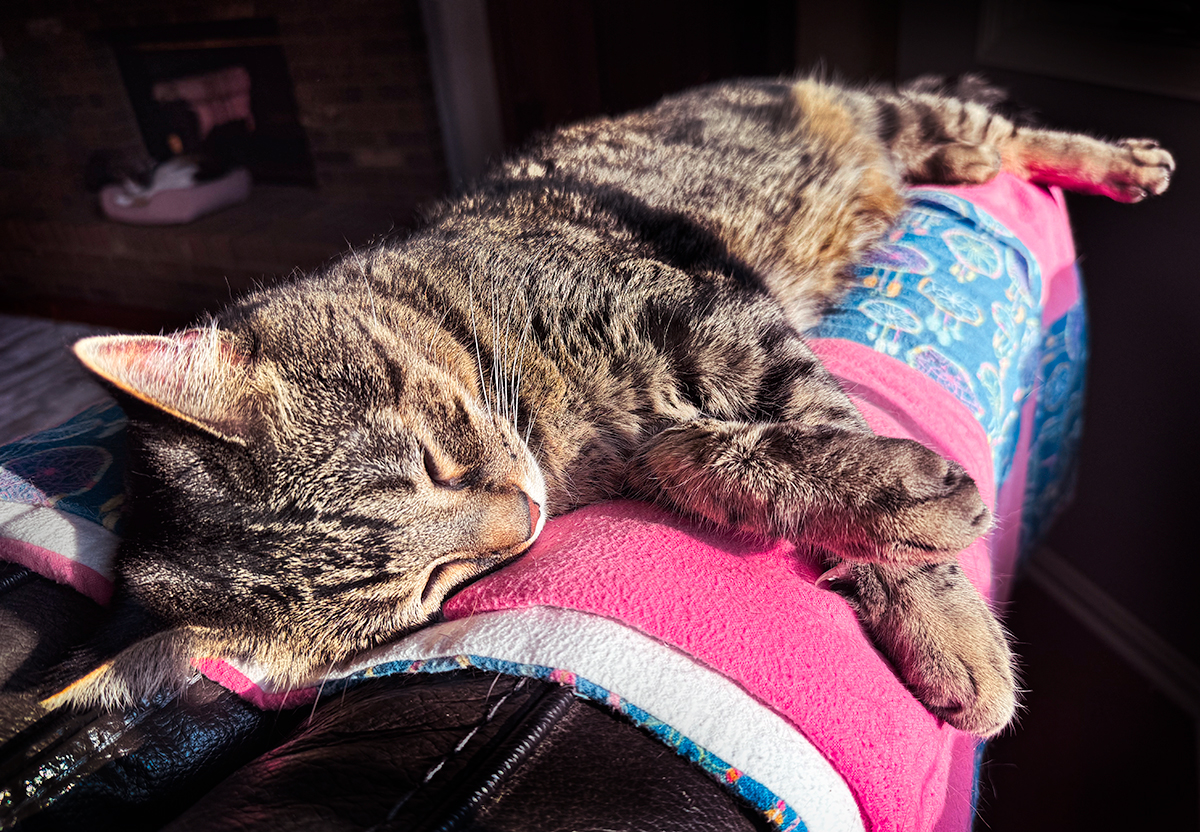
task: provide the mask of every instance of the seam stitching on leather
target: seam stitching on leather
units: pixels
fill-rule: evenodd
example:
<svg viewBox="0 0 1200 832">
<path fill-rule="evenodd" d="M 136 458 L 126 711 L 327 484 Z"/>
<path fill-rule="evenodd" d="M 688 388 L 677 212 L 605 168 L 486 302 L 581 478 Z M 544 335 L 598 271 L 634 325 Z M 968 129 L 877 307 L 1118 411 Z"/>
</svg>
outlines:
<svg viewBox="0 0 1200 832">
<path fill-rule="evenodd" d="M 474 785 L 466 794 L 460 790 L 461 802 L 446 813 L 436 828 L 427 823 L 419 827 L 422 832 L 452 832 L 475 827 L 469 819 L 487 797 L 497 795 L 502 781 L 511 775 L 531 756 L 578 696 L 571 686 L 548 686 L 544 692 L 509 719 L 509 737 L 493 749 L 487 769 L 475 772 L 470 778 Z M 497 737 L 492 740 L 493 745 L 503 738 Z"/>
<path fill-rule="evenodd" d="M 527 677 L 522 677 L 511 689 L 498 699 L 484 717 L 483 721 L 470 730 L 457 744 L 426 772 L 421 782 L 422 786 L 428 783 L 454 756 L 460 752 L 477 732 L 488 725 L 493 719 L 506 700 L 523 688 L 527 681 Z M 399 798 L 382 822 L 369 828 L 366 832 L 371 832 L 381 826 L 392 822 L 405 803 L 416 793 L 418 789 L 411 789 Z"/>
</svg>

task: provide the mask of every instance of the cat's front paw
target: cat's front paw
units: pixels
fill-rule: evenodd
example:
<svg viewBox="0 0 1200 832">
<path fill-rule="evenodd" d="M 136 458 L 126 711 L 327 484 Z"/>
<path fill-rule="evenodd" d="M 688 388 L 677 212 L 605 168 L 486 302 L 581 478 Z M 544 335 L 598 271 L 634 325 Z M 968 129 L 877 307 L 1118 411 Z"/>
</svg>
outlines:
<svg viewBox="0 0 1200 832">
<path fill-rule="evenodd" d="M 848 559 L 884 562 L 921 563 L 944 561 L 968 546 L 991 527 L 993 515 L 982 498 L 974 481 L 962 466 L 911 440 L 877 437 L 875 450 L 879 471 L 866 499 L 854 506 L 856 528 L 851 528 L 841 546 L 833 545 Z"/>
<path fill-rule="evenodd" d="M 954 727 L 982 738 L 1000 733 L 1012 720 L 1017 710 L 1017 689 L 1013 657 L 1004 632 L 981 596 L 974 590 L 955 561 L 916 567 L 849 564 L 832 588 L 847 597 L 856 609 L 867 633 L 893 664 L 902 680 L 929 711 Z"/>
<path fill-rule="evenodd" d="M 1168 188 L 1175 166 L 1173 156 L 1152 139 L 1125 139 L 1116 143 L 1116 156 L 1108 172 L 1105 182 L 1113 199 L 1124 202 L 1138 202 L 1150 195 L 1159 195 Z"/>
</svg>

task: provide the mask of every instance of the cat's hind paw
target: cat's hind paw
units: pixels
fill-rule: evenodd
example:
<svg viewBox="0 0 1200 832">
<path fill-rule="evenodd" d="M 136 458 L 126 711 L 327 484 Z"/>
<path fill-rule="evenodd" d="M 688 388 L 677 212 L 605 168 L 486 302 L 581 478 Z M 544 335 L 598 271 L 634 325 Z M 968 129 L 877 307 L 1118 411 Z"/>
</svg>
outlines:
<svg viewBox="0 0 1200 832">
<path fill-rule="evenodd" d="M 985 637 L 978 633 L 964 633 L 950 640 L 944 655 L 931 654 L 913 662 L 906 670 L 905 681 L 916 697 L 933 714 L 954 727 L 976 736 L 989 737 L 998 734 L 1013 720 L 1017 709 L 1017 688 L 1011 669 L 1012 657 L 1002 637 Z"/>
<path fill-rule="evenodd" d="M 1111 189 L 1110 196 L 1118 201 L 1137 202 L 1151 195 L 1160 195 L 1167 189 L 1175 169 L 1173 156 L 1152 139 L 1125 139 L 1116 143 L 1117 157 L 1109 172 L 1106 183 Z"/>
<path fill-rule="evenodd" d="M 849 599 L 866 631 L 880 650 L 890 659 L 901 679 L 930 712 L 952 726 L 975 736 L 986 737 L 997 735 L 1013 720 L 1017 710 L 1017 688 L 1013 657 L 1004 632 L 981 596 L 975 591 L 955 561 L 916 567 L 856 564 L 828 575 L 827 587 Z"/>
</svg>

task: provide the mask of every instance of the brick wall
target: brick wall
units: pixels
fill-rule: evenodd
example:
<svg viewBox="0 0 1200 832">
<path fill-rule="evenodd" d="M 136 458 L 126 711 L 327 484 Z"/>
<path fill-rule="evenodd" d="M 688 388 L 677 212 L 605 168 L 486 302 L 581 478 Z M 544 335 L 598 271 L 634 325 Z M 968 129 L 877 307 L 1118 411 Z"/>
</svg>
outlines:
<svg viewBox="0 0 1200 832">
<path fill-rule="evenodd" d="M 0 308 L 123 324 L 190 317 L 258 281 L 312 266 L 341 249 L 410 221 L 414 207 L 441 194 L 447 183 L 417 0 L 347 0 L 337 4 L 308 0 L 178 0 L 169 4 L 156 0 L 7 0 L 0 4 L 0 299 Z M 294 85 L 299 117 L 309 137 L 318 188 L 257 187 L 249 202 L 183 227 L 133 229 L 99 218 L 94 195 L 84 188 L 84 168 L 95 150 L 145 151 L 105 30 L 258 17 L 274 17 Z"/>
</svg>

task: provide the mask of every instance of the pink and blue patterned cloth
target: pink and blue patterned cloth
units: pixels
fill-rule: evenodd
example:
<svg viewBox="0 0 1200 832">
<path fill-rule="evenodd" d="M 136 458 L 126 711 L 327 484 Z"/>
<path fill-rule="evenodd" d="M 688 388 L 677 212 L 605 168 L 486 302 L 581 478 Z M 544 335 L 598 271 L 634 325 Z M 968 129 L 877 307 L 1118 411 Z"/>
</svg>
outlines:
<svg viewBox="0 0 1200 832">
<path fill-rule="evenodd" d="M 0 560 L 18 563 L 59 582 L 72 586 L 100 603 L 107 603 L 112 591 L 112 563 L 122 530 L 121 511 L 124 503 L 125 437 L 126 416 L 115 403 L 95 405 L 63 424 L 0 447 Z"/>
<path fill-rule="evenodd" d="M 1050 321 L 1043 316 L 1045 290 L 1041 266 L 1020 238 L 981 207 L 962 196 L 934 189 L 915 189 L 910 208 L 881 248 L 870 255 L 857 271 L 857 286 L 809 335 L 863 343 L 918 370 L 952 393 L 985 428 L 991 449 L 996 480 L 1002 486 L 1011 472 L 1027 403 L 1034 402 L 1032 445 L 1022 548 L 1026 554 L 1043 537 L 1058 507 L 1071 490 L 1082 424 L 1083 391 L 1087 357 L 1086 318 L 1077 273 L 1075 302 Z"/>
</svg>

